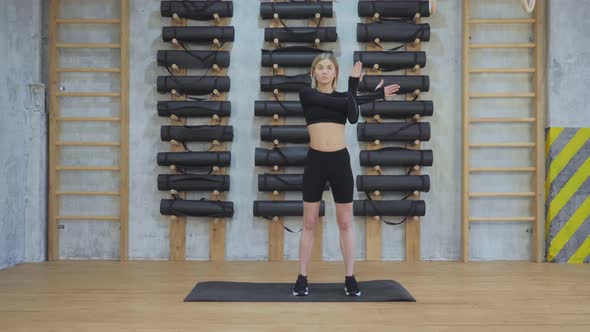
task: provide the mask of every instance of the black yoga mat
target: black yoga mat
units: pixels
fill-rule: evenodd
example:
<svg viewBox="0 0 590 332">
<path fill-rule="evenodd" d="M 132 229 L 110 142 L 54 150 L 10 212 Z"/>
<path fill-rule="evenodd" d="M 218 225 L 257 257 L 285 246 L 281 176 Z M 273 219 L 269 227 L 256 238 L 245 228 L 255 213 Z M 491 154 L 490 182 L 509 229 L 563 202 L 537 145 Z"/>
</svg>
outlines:
<svg viewBox="0 0 590 332">
<path fill-rule="evenodd" d="M 416 302 L 413 296 L 398 282 L 391 280 L 358 281 L 362 296 L 347 296 L 344 292 L 344 281 L 337 283 L 308 283 L 309 294 L 305 296 L 293 296 L 292 289 L 295 283 L 266 283 L 246 282 L 212 281 L 199 282 L 183 301 L 188 302 L 209 301 L 228 302 L 382 302 L 395 301 Z"/>
</svg>

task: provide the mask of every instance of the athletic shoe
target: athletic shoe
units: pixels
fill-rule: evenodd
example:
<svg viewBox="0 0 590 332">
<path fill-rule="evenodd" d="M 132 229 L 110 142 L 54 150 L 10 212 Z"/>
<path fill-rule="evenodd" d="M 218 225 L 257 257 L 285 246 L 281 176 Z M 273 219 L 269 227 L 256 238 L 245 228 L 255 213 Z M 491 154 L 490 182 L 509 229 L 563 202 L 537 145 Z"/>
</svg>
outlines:
<svg viewBox="0 0 590 332">
<path fill-rule="evenodd" d="M 350 276 L 345 276 L 345 285 L 344 289 L 347 296 L 360 296 L 361 292 L 358 286 L 356 279 L 354 275 Z"/>
<path fill-rule="evenodd" d="M 293 289 L 293 295 L 298 296 L 303 296 L 308 295 L 308 284 L 307 277 L 300 274 L 299 274 Z"/>
</svg>

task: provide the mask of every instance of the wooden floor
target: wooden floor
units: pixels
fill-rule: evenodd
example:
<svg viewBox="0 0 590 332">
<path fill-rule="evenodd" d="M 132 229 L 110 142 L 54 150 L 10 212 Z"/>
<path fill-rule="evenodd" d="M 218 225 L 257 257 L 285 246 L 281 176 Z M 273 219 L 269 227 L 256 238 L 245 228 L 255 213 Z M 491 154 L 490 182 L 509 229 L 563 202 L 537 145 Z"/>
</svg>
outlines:
<svg viewBox="0 0 590 332">
<path fill-rule="evenodd" d="M 0 271 L 0 331 L 282 331 L 553 331 L 590 331 L 590 265 L 540 264 L 522 262 L 510 263 L 499 262 L 486 263 L 434 262 L 405 263 L 401 262 L 356 262 L 356 271 L 359 281 L 374 279 L 394 279 L 406 287 L 417 298 L 417 303 L 294 303 L 200 302 L 184 303 L 183 299 L 198 281 L 212 280 L 294 282 L 298 264 L 294 261 L 283 262 L 245 261 L 219 263 L 196 261 L 183 262 L 149 261 L 111 262 L 107 261 L 60 261 L 20 265 Z M 310 289 L 314 282 L 335 282 L 343 279 L 343 262 L 313 262 L 309 273 Z"/>
</svg>

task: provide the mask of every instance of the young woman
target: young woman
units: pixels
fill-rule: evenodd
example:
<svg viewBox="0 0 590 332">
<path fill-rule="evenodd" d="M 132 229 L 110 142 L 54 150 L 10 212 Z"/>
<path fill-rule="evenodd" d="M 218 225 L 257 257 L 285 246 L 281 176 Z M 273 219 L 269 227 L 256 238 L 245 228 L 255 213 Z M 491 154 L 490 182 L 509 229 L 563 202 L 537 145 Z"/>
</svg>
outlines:
<svg viewBox="0 0 590 332">
<path fill-rule="evenodd" d="M 357 87 L 363 76 L 361 61 L 355 62 L 348 80 L 348 92 L 339 92 L 335 90 L 339 69 L 337 61 L 332 54 L 322 53 L 315 58 L 311 67 L 311 87 L 306 87 L 298 91 L 310 138 L 310 143 L 303 178 L 304 224 L 299 246 L 299 274 L 292 293 L 297 296 L 308 295 L 307 270 L 311 255 L 314 237 L 314 228 L 319 219 L 319 210 L 325 183 L 329 181 L 335 204 L 340 236 L 340 247 L 344 258 L 345 268 L 345 294 L 359 296 L 361 293 L 353 273 L 354 253 L 354 236 L 352 224 L 352 209 L 354 181 L 350 163 L 350 156 L 345 143 L 345 125 L 347 120 L 352 124 L 357 123 L 359 116 L 359 105 L 364 103 L 394 95 L 399 89 L 399 85 L 394 84 L 383 87 L 383 79 L 378 85 L 374 92 L 357 96 Z"/>
</svg>

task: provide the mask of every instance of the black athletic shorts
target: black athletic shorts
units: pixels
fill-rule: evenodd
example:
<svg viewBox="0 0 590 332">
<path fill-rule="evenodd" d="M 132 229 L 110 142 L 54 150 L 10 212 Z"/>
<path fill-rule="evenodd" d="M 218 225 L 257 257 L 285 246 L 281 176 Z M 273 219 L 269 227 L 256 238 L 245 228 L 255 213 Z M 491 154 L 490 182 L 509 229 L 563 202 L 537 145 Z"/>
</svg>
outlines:
<svg viewBox="0 0 590 332">
<path fill-rule="evenodd" d="M 333 197 L 336 203 L 349 203 L 353 201 L 354 180 L 350 162 L 350 156 L 346 147 L 340 150 L 327 152 L 316 150 L 310 147 L 308 151 L 306 162 L 304 167 L 303 184 L 303 201 L 308 202 L 316 202 L 321 201 L 326 181 L 329 181 Z"/>
</svg>

